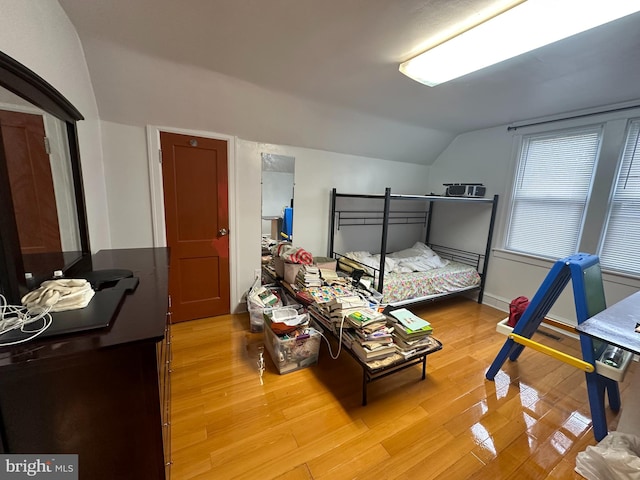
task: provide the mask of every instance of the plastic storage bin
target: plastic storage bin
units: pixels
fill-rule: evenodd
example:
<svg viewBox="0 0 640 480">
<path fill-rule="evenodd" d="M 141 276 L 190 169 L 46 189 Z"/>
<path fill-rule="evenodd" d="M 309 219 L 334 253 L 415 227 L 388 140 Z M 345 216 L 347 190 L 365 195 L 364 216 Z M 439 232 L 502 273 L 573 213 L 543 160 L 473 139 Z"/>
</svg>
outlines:
<svg viewBox="0 0 640 480">
<path fill-rule="evenodd" d="M 272 307 L 264 307 L 247 300 L 247 307 L 250 318 L 250 331 L 253 333 L 258 333 L 264 331 L 264 314 L 270 315 L 274 308 L 280 308 L 284 306 L 290 307 L 296 309 L 300 314 L 303 310 L 303 307 L 284 291 L 281 287 L 271 286 L 267 286 L 280 300 L 280 302 Z"/>
<path fill-rule="evenodd" d="M 292 336 L 277 336 L 267 324 L 264 330 L 264 340 L 265 346 L 277 369 L 280 374 L 285 374 L 308 367 L 317 363 L 318 359 L 322 331 L 320 327 L 316 325 L 304 329 L 305 333 L 296 337 Z"/>
</svg>

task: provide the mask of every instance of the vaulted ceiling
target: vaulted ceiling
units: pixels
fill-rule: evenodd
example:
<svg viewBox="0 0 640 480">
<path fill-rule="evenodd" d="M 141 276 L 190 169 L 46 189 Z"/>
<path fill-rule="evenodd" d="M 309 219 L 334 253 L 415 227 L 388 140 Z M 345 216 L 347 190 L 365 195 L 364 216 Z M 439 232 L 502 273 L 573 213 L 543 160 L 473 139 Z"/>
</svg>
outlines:
<svg viewBox="0 0 640 480">
<path fill-rule="evenodd" d="M 636 14 L 466 76 L 432 88 L 414 82 L 397 71 L 399 63 L 420 52 L 437 37 L 456 30 L 495 4 L 492 0 L 132 0 L 101 0 L 95 3 L 84 0 L 59 0 L 80 35 L 92 76 L 101 76 L 94 81 L 99 110 L 117 116 L 111 107 L 119 90 L 107 87 L 110 73 L 118 69 L 108 48 L 115 48 L 220 74 L 331 109 L 347 110 L 404 125 L 418 137 L 421 131 L 440 133 L 449 140 L 459 133 L 567 112 L 640 99 L 640 14 Z M 340 151 L 326 138 L 326 149 Z M 432 159 L 407 159 L 416 163 L 429 163 Z M 371 130 L 371 142 L 381 132 Z M 368 142 L 365 135 L 355 141 Z"/>
</svg>

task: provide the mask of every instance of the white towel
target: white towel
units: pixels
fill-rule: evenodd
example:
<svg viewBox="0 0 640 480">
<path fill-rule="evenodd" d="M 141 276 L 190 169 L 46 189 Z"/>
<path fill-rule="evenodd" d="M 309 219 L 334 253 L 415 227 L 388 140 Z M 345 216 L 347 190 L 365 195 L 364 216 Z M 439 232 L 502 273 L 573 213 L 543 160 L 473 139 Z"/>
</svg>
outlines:
<svg viewBox="0 0 640 480">
<path fill-rule="evenodd" d="M 43 282 L 39 288 L 26 294 L 22 299 L 22 304 L 29 309 L 42 308 L 50 308 L 50 312 L 57 312 L 82 308 L 86 307 L 95 294 L 89 282 L 83 279 L 57 279 Z"/>
</svg>

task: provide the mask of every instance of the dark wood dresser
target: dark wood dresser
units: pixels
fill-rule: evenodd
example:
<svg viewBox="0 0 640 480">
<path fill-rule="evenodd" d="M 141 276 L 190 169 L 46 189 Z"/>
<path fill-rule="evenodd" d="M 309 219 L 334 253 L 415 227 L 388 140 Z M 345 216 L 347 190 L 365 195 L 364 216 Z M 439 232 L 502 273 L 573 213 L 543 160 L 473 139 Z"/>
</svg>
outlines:
<svg viewBox="0 0 640 480">
<path fill-rule="evenodd" d="M 164 479 L 170 476 L 170 386 L 169 377 L 171 356 L 168 293 L 168 250 L 163 248 L 139 249 L 103 250 L 92 256 L 92 269 L 129 269 L 139 280 L 138 288 L 125 296 L 117 312 L 107 327 L 34 340 L 18 345 L 0 348 L 0 450 L 6 453 L 79 454 L 79 478 L 89 480 L 138 479 Z"/>
</svg>

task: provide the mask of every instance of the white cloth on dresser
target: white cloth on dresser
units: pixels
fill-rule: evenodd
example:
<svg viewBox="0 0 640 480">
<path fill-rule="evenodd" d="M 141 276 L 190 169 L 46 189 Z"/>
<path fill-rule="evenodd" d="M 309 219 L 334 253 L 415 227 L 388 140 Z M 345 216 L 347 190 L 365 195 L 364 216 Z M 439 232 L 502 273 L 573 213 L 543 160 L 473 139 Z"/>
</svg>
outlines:
<svg viewBox="0 0 640 480">
<path fill-rule="evenodd" d="M 39 288 L 32 291 L 23 296 L 21 300 L 23 305 L 30 309 L 50 307 L 50 312 L 56 312 L 84 308 L 93 297 L 95 293 L 88 281 L 84 279 L 57 279 L 43 282 Z"/>
</svg>

